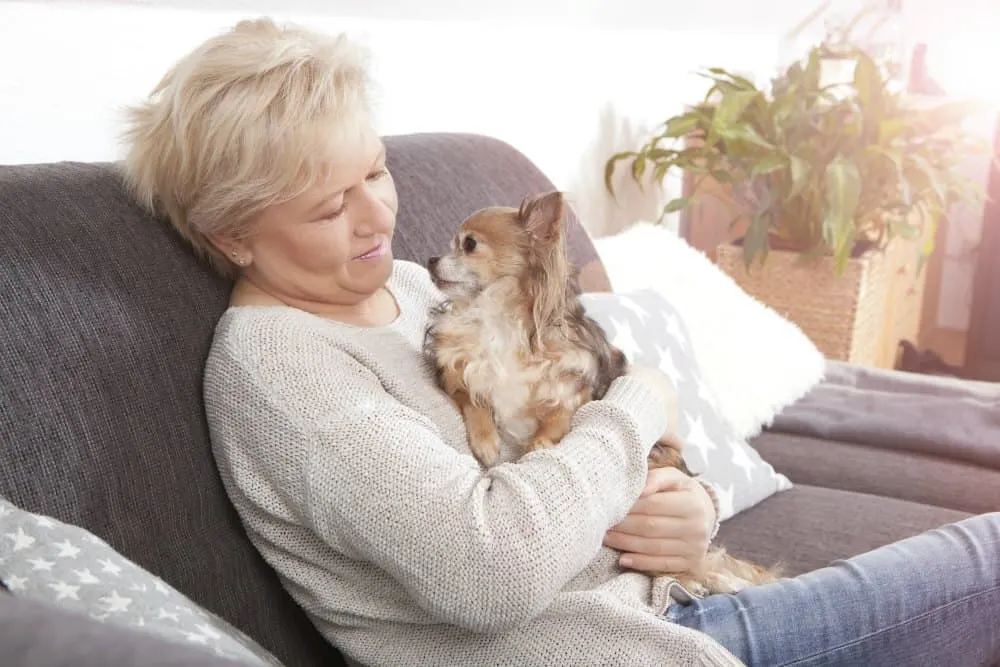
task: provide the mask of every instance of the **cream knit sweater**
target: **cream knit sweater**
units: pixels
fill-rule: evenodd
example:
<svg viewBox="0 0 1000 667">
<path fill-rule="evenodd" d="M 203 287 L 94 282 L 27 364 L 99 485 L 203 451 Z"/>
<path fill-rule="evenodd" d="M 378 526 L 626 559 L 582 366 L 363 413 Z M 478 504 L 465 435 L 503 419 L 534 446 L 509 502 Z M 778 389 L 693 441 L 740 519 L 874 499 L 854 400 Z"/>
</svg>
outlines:
<svg viewBox="0 0 1000 667">
<path fill-rule="evenodd" d="M 326 320 L 289 307 L 231 307 L 219 321 L 205 371 L 205 402 L 215 455 L 227 490 L 251 539 L 328 640 L 365 665 L 435 666 L 736 665 L 741 664 L 709 637 L 667 622 L 662 615 L 670 601 L 666 585 L 652 586 L 648 577 L 618 568 L 615 553 L 601 546 L 604 532 L 625 515 L 645 483 L 647 451 L 667 425 L 656 397 L 634 377 L 619 378 L 605 397 L 578 410 L 572 430 L 558 447 L 483 471 L 468 451 L 462 418 L 436 384 L 421 355 L 427 314 L 440 297 L 421 266 L 397 260 L 389 285 L 402 313 L 389 327 L 363 329 Z"/>
</svg>

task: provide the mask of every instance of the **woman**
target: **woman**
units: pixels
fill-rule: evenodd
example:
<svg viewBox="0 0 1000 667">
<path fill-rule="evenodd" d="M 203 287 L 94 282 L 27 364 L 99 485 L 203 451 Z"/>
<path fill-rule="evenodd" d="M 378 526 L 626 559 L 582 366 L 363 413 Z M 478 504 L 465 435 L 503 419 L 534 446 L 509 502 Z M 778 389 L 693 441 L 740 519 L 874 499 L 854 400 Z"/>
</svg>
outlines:
<svg viewBox="0 0 1000 667">
<path fill-rule="evenodd" d="M 205 370 L 205 402 L 215 452 L 225 484 L 252 540 L 327 639 L 364 664 L 436 665 L 677 664 L 701 665 L 754 664 L 985 664 L 1000 647 L 1000 521 L 996 515 L 978 517 L 804 576 L 735 595 L 672 604 L 669 581 L 653 585 L 643 571 L 685 569 L 705 554 L 716 516 L 708 490 L 673 471 L 646 472 L 645 455 L 667 425 L 673 391 L 658 373 L 639 370 L 616 381 L 604 399 L 584 406 L 560 446 L 483 471 L 469 454 L 463 422 L 421 362 L 426 313 L 440 298 L 421 267 L 391 259 L 397 196 L 367 107 L 365 67 L 352 43 L 262 21 L 245 22 L 207 42 L 177 64 L 129 121 L 127 173 L 141 202 L 168 215 L 178 231 L 223 274 L 236 277 L 230 307 L 220 320 Z"/>
</svg>

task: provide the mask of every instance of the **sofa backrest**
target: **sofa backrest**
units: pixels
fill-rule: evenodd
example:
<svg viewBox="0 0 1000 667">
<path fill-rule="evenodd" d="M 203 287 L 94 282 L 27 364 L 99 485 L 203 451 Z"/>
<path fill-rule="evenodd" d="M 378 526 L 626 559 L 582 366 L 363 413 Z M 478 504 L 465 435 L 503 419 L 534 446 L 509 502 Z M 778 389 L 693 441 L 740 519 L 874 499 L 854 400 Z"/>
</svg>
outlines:
<svg viewBox="0 0 1000 667">
<path fill-rule="evenodd" d="M 201 264 L 164 223 L 145 214 L 129 199 L 112 164 L 63 163 L 0 167 L 0 495 L 23 507 L 90 529 L 134 561 L 167 580 L 198 603 L 230 620 L 289 665 L 339 665 L 341 657 L 319 636 L 251 545 L 226 497 L 212 459 L 201 400 L 201 371 L 216 321 L 226 306 L 229 285 Z M 397 257 L 421 262 L 444 247 L 460 220 L 480 206 L 500 203 L 516 206 L 524 195 L 553 186 L 525 157 L 503 143 L 479 136 L 430 134 L 387 138 L 389 163 L 397 182 L 401 205 L 394 248 Z M 592 262 L 596 256 L 583 230 L 573 222 L 568 242 L 577 263 Z"/>
</svg>

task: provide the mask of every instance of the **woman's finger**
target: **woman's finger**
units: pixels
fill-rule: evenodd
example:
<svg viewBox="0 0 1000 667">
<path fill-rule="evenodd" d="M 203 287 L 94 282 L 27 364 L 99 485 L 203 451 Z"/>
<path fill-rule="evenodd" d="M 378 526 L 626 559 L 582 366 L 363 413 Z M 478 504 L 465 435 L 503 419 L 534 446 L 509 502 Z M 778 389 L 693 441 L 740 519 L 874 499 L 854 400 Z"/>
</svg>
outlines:
<svg viewBox="0 0 1000 667">
<path fill-rule="evenodd" d="M 637 553 L 625 553 L 620 557 L 619 562 L 621 566 L 629 569 L 652 574 L 669 573 L 678 573 L 690 570 L 696 565 L 696 561 L 686 558 L 666 556 L 653 556 Z"/>
<path fill-rule="evenodd" d="M 631 507 L 630 514 L 641 514 L 665 517 L 673 517 L 687 519 L 700 514 L 701 510 L 699 498 L 688 488 L 679 490 L 661 492 L 641 498 Z"/>
<path fill-rule="evenodd" d="M 665 539 L 669 538 L 682 539 L 690 537 L 693 530 L 693 523 L 680 518 L 640 514 L 629 514 L 611 529 L 613 531 L 653 539 Z"/>
<path fill-rule="evenodd" d="M 699 545 L 693 541 L 680 539 L 649 538 L 615 531 L 607 531 L 604 541 L 605 546 L 624 552 L 653 556 L 692 557 L 699 552 Z"/>
<path fill-rule="evenodd" d="M 640 495 L 640 498 L 664 491 L 674 490 L 682 487 L 685 481 L 691 478 L 676 468 L 666 468 L 658 468 L 648 471 L 646 483 Z"/>
</svg>

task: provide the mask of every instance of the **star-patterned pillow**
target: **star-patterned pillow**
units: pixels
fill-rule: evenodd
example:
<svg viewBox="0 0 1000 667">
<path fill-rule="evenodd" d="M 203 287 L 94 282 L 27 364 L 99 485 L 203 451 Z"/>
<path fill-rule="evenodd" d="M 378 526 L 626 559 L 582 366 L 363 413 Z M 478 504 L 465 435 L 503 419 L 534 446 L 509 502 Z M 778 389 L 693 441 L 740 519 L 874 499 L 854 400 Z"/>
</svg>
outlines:
<svg viewBox="0 0 1000 667">
<path fill-rule="evenodd" d="M 83 613 L 103 622 L 114 623 L 151 633 L 172 641 L 197 645 L 242 665 L 280 667 L 279 661 L 244 634 L 217 616 L 201 608 L 161 580 L 122 556 L 103 541 L 84 529 L 63 523 L 49 517 L 26 512 L 0 497 L 0 581 L 10 594 L 38 600 Z"/>
<path fill-rule="evenodd" d="M 720 521 L 755 505 L 773 494 L 791 487 L 791 482 L 772 468 L 735 430 L 716 409 L 716 399 L 700 374 L 683 320 L 663 296 L 651 289 L 626 293 L 591 293 L 581 296 L 585 310 L 604 330 L 612 344 L 621 350 L 631 362 L 661 369 L 677 386 L 680 412 L 679 434 L 685 443 L 684 458 L 690 469 L 715 485 L 719 496 Z"/>
</svg>

